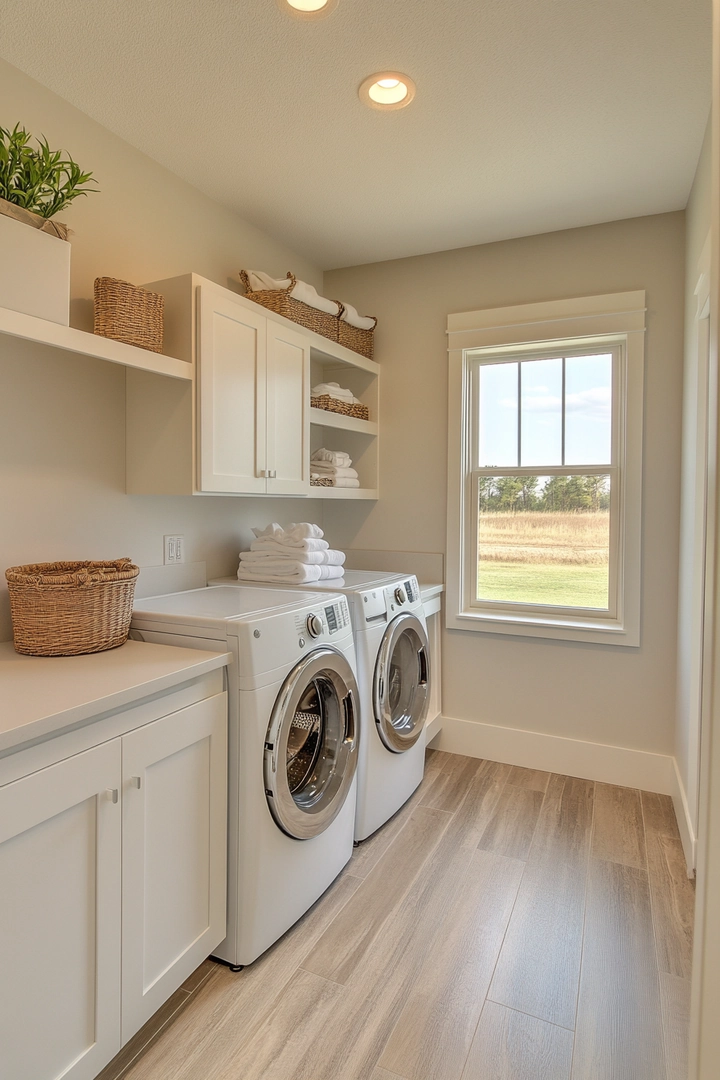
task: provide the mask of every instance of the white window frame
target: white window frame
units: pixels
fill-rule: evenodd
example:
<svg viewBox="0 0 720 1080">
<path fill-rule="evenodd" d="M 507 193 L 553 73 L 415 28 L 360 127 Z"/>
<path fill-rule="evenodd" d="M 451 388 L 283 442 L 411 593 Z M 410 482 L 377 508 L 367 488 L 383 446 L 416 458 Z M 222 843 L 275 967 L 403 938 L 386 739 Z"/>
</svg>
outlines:
<svg viewBox="0 0 720 1080">
<path fill-rule="evenodd" d="M 636 647 L 640 642 L 642 470 L 645 291 L 630 292 L 455 314 L 448 317 L 449 365 L 449 425 L 446 625 L 449 629 L 591 642 Z M 546 475 L 542 468 L 474 470 L 470 454 L 477 417 L 472 391 L 478 354 L 484 359 L 528 352 L 565 350 L 569 353 L 589 348 L 613 350 L 613 444 L 611 470 L 599 466 L 596 472 L 611 473 L 611 574 L 608 612 L 478 601 L 476 597 L 477 563 L 477 476 L 486 473 Z M 590 470 L 563 466 L 553 471 L 563 475 Z"/>
</svg>

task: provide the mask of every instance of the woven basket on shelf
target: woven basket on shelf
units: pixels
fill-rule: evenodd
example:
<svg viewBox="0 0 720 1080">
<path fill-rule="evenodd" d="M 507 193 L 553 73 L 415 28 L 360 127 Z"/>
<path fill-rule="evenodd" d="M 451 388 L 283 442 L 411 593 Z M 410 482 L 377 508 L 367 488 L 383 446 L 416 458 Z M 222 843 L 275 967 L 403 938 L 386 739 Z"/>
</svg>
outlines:
<svg viewBox="0 0 720 1080">
<path fill-rule="evenodd" d="M 155 352 L 162 353 L 163 344 L 164 296 L 114 278 L 102 277 L 94 280 L 94 334 L 106 337 Z"/>
<path fill-rule="evenodd" d="M 135 582 L 140 569 L 125 558 L 106 562 L 58 562 L 17 566 L 6 569 L 15 648 L 18 653 L 40 656 L 66 656 L 98 652 L 117 647 L 127 640 L 132 612 Z"/>
<path fill-rule="evenodd" d="M 333 479 L 329 477 L 319 477 L 317 478 L 311 478 L 310 482 L 310 486 L 323 487 L 333 487 L 334 483 Z"/>
<path fill-rule="evenodd" d="M 288 289 L 266 290 L 253 291 L 250 286 L 247 270 L 239 270 L 239 276 L 246 290 L 247 298 L 284 317 L 333 341 L 338 341 L 338 317 L 316 309 L 288 295 L 298 279 L 289 271 L 286 276 L 292 283 Z M 339 315 L 343 310 L 343 305 L 338 303 Z"/>
<path fill-rule="evenodd" d="M 311 407 L 333 412 L 352 417 L 364 420 L 369 420 L 369 410 L 366 405 L 359 403 L 346 403 L 336 399 L 328 395 L 323 395 L 315 397 L 311 397 L 310 403 Z"/>
<path fill-rule="evenodd" d="M 374 331 L 377 325 L 377 318 L 373 316 L 375 325 L 372 329 L 366 330 L 355 327 L 338 317 L 338 335 L 337 339 L 340 344 L 372 360 L 374 353 Z"/>
</svg>

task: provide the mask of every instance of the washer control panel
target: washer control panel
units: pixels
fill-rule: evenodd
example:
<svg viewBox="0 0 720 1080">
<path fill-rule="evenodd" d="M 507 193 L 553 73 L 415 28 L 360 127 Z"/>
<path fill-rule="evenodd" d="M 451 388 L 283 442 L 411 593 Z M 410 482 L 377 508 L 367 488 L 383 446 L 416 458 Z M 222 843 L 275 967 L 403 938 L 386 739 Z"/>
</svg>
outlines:
<svg viewBox="0 0 720 1080">
<path fill-rule="evenodd" d="M 350 625 L 349 609 L 345 598 L 341 597 L 308 613 L 299 614 L 296 618 L 296 630 L 301 635 L 306 635 L 311 639 L 317 639 L 325 635 L 333 636 L 338 633 L 346 630 Z"/>
</svg>

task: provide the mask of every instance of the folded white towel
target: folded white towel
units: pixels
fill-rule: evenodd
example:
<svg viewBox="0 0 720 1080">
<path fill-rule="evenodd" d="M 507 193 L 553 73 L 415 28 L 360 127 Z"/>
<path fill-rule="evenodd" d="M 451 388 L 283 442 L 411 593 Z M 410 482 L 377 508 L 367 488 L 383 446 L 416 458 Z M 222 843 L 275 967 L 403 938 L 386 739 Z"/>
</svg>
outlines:
<svg viewBox="0 0 720 1080">
<path fill-rule="evenodd" d="M 320 476 L 335 477 L 348 477 L 358 479 L 358 474 L 355 469 L 348 467 L 334 466 L 321 463 L 311 463 L 311 472 L 314 471 Z"/>
<path fill-rule="evenodd" d="M 373 317 L 366 317 L 359 315 L 355 307 L 344 302 L 344 311 L 341 316 L 341 320 L 359 329 L 372 330 L 376 325 L 377 320 Z"/>
<path fill-rule="evenodd" d="M 264 581 L 273 583 L 292 584 L 310 584 L 316 581 L 328 579 L 338 579 L 343 577 L 344 571 L 343 567 L 330 565 L 322 566 L 310 565 L 283 559 L 274 561 L 266 559 L 262 565 L 248 564 L 241 562 L 237 574 L 238 580 L 251 581 Z"/>
<path fill-rule="evenodd" d="M 353 394 L 350 390 L 342 388 L 336 383 L 321 383 L 312 388 L 311 396 L 315 397 L 322 396 L 328 396 L 334 399 L 349 403 L 358 403 L 358 399 Z"/>
<path fill-rule="evenodd" d="M 323 539 L 323 530 L 318 526 L 311 523 L 291 523 L 289 530 L 282 529 L 277 523 L 272 523 L 263 530 L 257 529 L 252 530 L 257 539 L 250 545 L 251 550 L 261 550 L 267 543 L 279 543 L 299 551 L 320 551 L 329 549 L 329 543 Z"/>
<path fill-rule="evenodd" d="M 331 486 L 353 488 L 360 487 L 359 479 L 343 476 L 330 476 L 327 474 L 311 474 L 311 479 L 317 479 L 319 478 L 331 480 Z"/>
<path fill-rule="evenodd" d="M 251 291 L 274 290 L 286 290 L 292 286 L 292 279 L 288 278 L 280 279 L 274 279 L 264 272 L 256 271 L 246 271 Z"/>
<path fill-rule="evenodd" d="M 322 448 L 313 453 L 311 460 L 311 464 L 329 464 L 341 467 L 350 467 L 352 463 L 350 455 L 344 452 L 332 451 Z"/>
<path fill-rule="evenodd" d="M 270 559 L 286 558 L 309 565 L 342 565 L 345 561 L 345 553 L 338 550 L 328 549 L 321 551 L 304 551 L 284 545 L 268 543 L 261 548 L 240 552 L 240 561 L 257 563 Z"/>
<path fill-rule="evenodd" d="M 290 541 L 286 542 L 277 541 L 271 538 L 259 538 L 251 543 L 250 550 L 258 552 L 263 552 L 276 550 L 280 545 L 286 554 L 294 553 L 297 555 L 313 552 L 321 553 L 329 549 L 329 545 L 327 541 L 318 539 L 311 539 L 294 542 Z"/>
<path fill-rule="evenodd" d="M 289 294 L 294 298 L 312 307 L 334 316 L 338 316 L 340 312 L 340 305 L 336 302 L 328 299 L 318 294 L 316 289 L 307 283 L 298 280 Z"/>
</svg>

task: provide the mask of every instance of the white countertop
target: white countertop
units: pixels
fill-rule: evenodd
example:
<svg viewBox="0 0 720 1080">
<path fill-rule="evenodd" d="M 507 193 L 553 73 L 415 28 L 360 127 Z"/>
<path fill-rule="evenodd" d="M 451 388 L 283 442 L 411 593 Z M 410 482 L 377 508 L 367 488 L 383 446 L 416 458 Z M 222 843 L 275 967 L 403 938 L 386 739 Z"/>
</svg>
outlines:
<svg viewBox="0 0 720 1080">
<path fill-rule="evenodd" d="M 226 665 L 231 659 L 228 653 L 205 651 L 129 640 L 118 648 L 99 653 L 72 657 L 31 657 L 16 653 L 11 642 L 0 643 L 0 753 L 105 713 L 128 705 Z"/>
<path fill-rule="evenodd" d="M 438 583 L 424 583 L 420 582 L 419 587 L 422 601 L 425 602 L 436 597 L 441 595 L 444 591 L 444 584 Z"/>
</svg>

